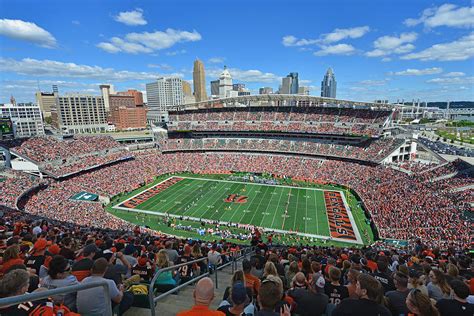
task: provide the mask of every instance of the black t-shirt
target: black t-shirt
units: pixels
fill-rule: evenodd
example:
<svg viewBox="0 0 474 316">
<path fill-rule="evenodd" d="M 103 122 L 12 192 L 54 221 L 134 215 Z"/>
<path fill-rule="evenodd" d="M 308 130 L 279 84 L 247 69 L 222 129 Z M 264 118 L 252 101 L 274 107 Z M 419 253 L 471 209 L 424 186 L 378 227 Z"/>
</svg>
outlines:
<svg viewBox="0 0 474 316">
<path fill-rule="evenodd" d="M 71 249 L 62 247 L 59 253 L 59 254 L 66 258 L 66 259 L 70 260 L 74 260 L 75 258 L 75 253 Z"/>
<path fill-rule="evenodd" d="M 391 312 L 385 307 L 373 301 L 366 299 L 353 299 L 349 298 L 342 301 L 333 311 L 332 316 L 350 316 L 354 315 L 375 316 L 392 316 Z"/>
<path fill-rule="evenodd" d="M 31 268 L 36 270 L 36 274 L 39 275 L 40 268 L 43 264 L 45 260 L 45 256 L 43 255 L 41 255 L 37 256 L 30 256 L 24 260 L 26 267 Z"/>
<path fill-rule="evenodd" d="M 341 301 L 349 297 L 349 293 L 347 287 L 346 287 L 342 285 L 337 286 L 333 285 L 330 283 L 326 283 L 324 289 L 325 294 L 329 297 L 329 303 L 336 305 L 340 304 Z"/>
<path fill-rule="evenodd" d="M 27 316 L 36 308 L 41 305 L 45 305 L 47 301 L 47 299 L 42 299 L 42 300 L 31 302 L 24 302 L 17 305 L 10 306 L 4 309 L 0 309 L 0 315 L 17 316 Z"/>
<path fill-rule="evenodd" d="M 244 312 L 240 314 L 235 314 L 230 311 L 231 305 L 226 305 L 218 308 L 217 310 L 222 312 L 227 316 L 245 316 L 248 315 L 244 313 Z"/>
<path fill-rule="evenodd" d="M 329 300 L 327 295 L 320 293 L 314 293 L 308 290 L 304 289 L 297 288 L 295 289 L 290 289 L 287 294 L 294 299 L 297 304 L 297 307 L 295 313 L 304 316 L 315 316 L 324 314 Z"/>
<path fill-rule="evenodd" d="M 388 306 L 390 310 L 391 310 L 393 315 L 406 315 L 410 312 L 406 304 L 406 299 L 408 295 L 410 290 L 407 289 L 407 290 L 403 292 L 398 290 L 392 291 L 387 292 L 385 295 L 387 297 L 388 301 Z"/>
<path fill-rule="evenodd" d="M 440 312 L 441 316 L 470 316 L 474 315 L 474 304 L 462 303 L 456 300 L 452 299 L 440 299 L 436 304 L 436 306 Z"/>
<path fill-rule="evenodd" d="M 190 265 L 181 266 L 183 267 L 178 268 L 179 273 L 182 278 L 191 278 L 193 275 L 193 264 L 188 264 Z M 192 261 L 194 260 L 192 257 L 188 256 L 181 256 L 183 257 L 179 257 L 178 260 L 177 264 L 180 264 Z"/>
<path fill-rule="evenodd" d="M 136 265 L 132 267 L 131 274 L 134 275 L 139 275 L 143 280 L 148 281 L 153 278 L 153 269 L 151 265 L 152 264 L 147 263 L 145 266 L 141 266 L 137 264 Z"/>
<path fill-rule="evenodd" d="M 381 272 L 376 272 L 372 274 L 382 285 L 385 293 L 389 291 L 392 291 L 396 289 L 394 284 L 393 279 L 389 274 Z"/>
</svg>

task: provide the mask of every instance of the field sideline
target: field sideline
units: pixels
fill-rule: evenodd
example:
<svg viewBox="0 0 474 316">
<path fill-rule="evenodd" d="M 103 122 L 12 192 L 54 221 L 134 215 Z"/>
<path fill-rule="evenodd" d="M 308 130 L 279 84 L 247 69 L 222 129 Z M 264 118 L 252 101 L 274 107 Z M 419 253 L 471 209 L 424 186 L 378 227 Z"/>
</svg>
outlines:
<svg viewBox="0 0 474 316">
<path fill-rule="evenodd" d="M 114 205 L 112 209 L 159 215 L 168 215 L 172 217 L 182 217 L 197 220 L 203 219 L 217 221 L 225 224 L 229 222 L 254 225 L 278 232 L 286 233 L 292 232 L 301 236 L 352 243 L 362 244 L 362 240 L 355 220 L 346 200 L 345 192 L 338 190 L 325 190 L 317 188 L 271 185 L 234 181 L 187 177 L 170 177 L 155 185 Z M 353 237 L 350 241 L 344 236 L 334 234 L 334 225 L 330 228 L 329 220 L 332 213 L 327 211 L 328 194 L 340 194 L 341 208 L 347 210 L 347 222 L 344 224 L 353 229 Z"/>
</svg>

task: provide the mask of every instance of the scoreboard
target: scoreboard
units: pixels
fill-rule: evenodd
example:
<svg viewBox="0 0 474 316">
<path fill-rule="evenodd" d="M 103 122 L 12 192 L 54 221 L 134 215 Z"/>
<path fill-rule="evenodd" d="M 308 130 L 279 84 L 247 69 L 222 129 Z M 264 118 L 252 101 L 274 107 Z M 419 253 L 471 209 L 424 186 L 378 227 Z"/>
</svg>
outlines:
<svg viewBox="0 0 474 316">
<path fill-rule="evenodd" d="M 0 135 L 7 136 L 13 136 L 13 126 L 12 122 L 10 118 L 0 118 Z"/>
</svg>

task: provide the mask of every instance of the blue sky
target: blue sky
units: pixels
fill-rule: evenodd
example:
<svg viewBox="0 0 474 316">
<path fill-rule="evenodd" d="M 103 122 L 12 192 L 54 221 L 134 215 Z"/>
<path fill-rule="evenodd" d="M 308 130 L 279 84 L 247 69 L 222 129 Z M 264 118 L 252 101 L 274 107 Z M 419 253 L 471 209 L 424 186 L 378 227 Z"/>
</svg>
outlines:
<svg viewBox="0 0 474 316">
<path fill-rule="evenodd" d="M 412 0 L 344 1 L 249 1 L 184 1 L 48 0 L 0 0 L 0 103 L 8 103 L 11 94 L 20 102 L 34 101 L 34 93 L 39 87 L 44 91 L 51 91 L 51 84 L 58 84 L 61 93 L 72 91 L 99 94 L 98 84 L 111 83 L 119 90 L 131 88 L 144 90 L 145 84 L 160 76 L 176 75 L 191 81 L 193 60 L 197 57 L 205 63 L 207 83 L 217 78 L 225 64 L 229 68 L 235 82 L 244 82 L 253 93 L 258 93 L 258 87 L 269 86 L 277 90 L 282 78 L 290 72 L 299 72 L 300 85 L 310 86 L 312 95 L 320 95 L 320 83 L 327 68 L 333 67 L 338 83 L 337 98 L 370 101 L 375 99 L 404 100 L 419 99 L 423 101 L 474 100 L 474 9 L 469 1 L 416 1 Z"/>
</svg>

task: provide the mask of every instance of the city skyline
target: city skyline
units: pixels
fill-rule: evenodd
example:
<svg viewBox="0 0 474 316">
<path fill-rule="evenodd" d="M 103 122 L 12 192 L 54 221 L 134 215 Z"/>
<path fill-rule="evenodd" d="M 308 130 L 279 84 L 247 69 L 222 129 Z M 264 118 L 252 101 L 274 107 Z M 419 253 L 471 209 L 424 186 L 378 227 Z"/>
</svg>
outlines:
<svg viewBox="0 0 474 316">
<path fill-rule="evenodd" d="M 321 79 L 330 66 L 337 73 L 338 85 L 337 97 L 341 99 L 372 101 L 376 99 L 438 101 L 455 100 L 474 101 L 474 32 L 472 32 L 474 13 L 469 1 L 402 1 L 380 5 L 373 1 L 337 1 L 315 4 L 308 1 L 296 1 L 292 7 L 281 1 L 253 3 L 247 0 L 238 4 L 252 9 L 245 13 L 245 23 L 235 23 L 243 19 L 240 10 L 232 11 L 230 2 L 215 7 L 216 2 L 210 0 L 195 9 L 191 1 L 161 2 L 101 1 L 100 5 L 92 1 L 70 1 L 64 8 L 55 1 L 1 1 L 0 30 L 0 103 L 7 103 L 12 94 L 18 102 L 34 102 L 38 84 L 41 91 L 50 92 L 52 85 L 56 85 L 62 94 L 73 91 L 100 95 L 99 84 L 113 84 L 119 90 L 135 89 L 145 91 L 145 84 L 162 77 L 176 76 L 192 83 L 193 62 L 197 58 L 203 61 L 206 72 L 206 94 L 211 95 L 210 81 L 217 80 L 225 64 L 235 83 L 244 83 L 252 94 L 258 94 L 259 88 L 270 87 L 276 92 L 282 80 L 289 73 L 298 72 L 300 86 L 309 86 L 311 95 L 319 96 Z M 238 32 L 229 32 L 225 37 L 216 22 L 216 17 L 223 17 L 233 22 Z M 262 19 L 261 10 L 273 19 Z M 292 23 L 281 23 L 283 19 Z"/>
</svg>

